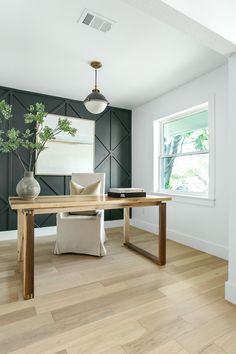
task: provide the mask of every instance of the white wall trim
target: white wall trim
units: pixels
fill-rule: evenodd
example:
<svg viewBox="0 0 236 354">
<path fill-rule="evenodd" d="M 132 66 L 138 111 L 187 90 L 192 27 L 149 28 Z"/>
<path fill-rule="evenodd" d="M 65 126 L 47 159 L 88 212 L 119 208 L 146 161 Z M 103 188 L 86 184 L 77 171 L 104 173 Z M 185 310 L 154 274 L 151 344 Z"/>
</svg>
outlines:
<svg viewBox="0 0 236 354">
<path fill-rule="evenodd" d="M 167 238 L 174 241 L 210 254 L 224 259 L 228 259 L 228 249 L 221 245 L 207 241 L 201 239 L 194 236 L 182 233 L 174 230 L 168 229 L 167 232 Z M 140 220 L 136 219 L 131 219 L 130 224 L 135 227 L 142 229 L 149 232 L 156 233 L 158 232 L 158 225 Z M 56 226 L 51 226 L 49 227 L 35 228 L 35 237 L 42 237 L 54 235 L 56 234 Z M 9 240 L 13 240 L 17 238 L 17 230 L 12 230 L 10 231 L 0 231 L 0 241 Z M 105 221 L 105 228 L 112 228 L 119 227 L 123 226 L 123 220 L 113 220 L 111 221 Z"/>
<path fill-rule="evenodd" d="M 123 219 L 121 219 L 117 220 L 105 221 L 105 228 L 109 228 L 122 227 L 123 225 Z"/>
<path fill-rule="evenodd" d="M 228 250 L 225 246 L 215 243 L 204 240 L 191 235 L 186 234 L 178 232 L 177 231 L 168 229 L 167 231 L 168 239 L 172 240 L 185 245 L 193 248 L 220 258 L 227 260 L 228 258 Z"/>
<path fill-rule="evenodd" d="M 9 231 L 1 231 L 0 234 L 0 241 L 11 240 L 13 240 L 17 238 L 17 231 L 15 230 L 11 230 Z"/>
<path fill-rule="evenodd" d="M 236 285 L 228 281 L 226 282 L 225 283 L 225 299 L 235 304 L 236 304 Z"/>
<path fill-rule="evenodd" d="M 131 219 L 130 222 L 131 225 L 140 229 L 153 233 L 157 233 L 158 231 L 158 225 L 156 225 L 152 223 L 148 223 L 148 222 L 137 219 Z"/>
<path fill-rule="evenodd" d="M 174 241 L 199 250 L 210 254 L 227 260 L 228 258 L 228 249 L 224 246 L 198 238 L 194 236 L 187 234 L 182 233 L 172 229 L 167 229 L 167 238 Z M 131 225 L 149 232 L 156 233 L 158 232 L 158 225 L 146 222 L 136 219 L 132 219 L 131 224 Z"/>
<path fill-rule="evenodd" d="M 35 228 L 35 237 L 40 237 L 51 236 L 56 234 L 56 226 L 51 226 L 49 227 Z M 0 241 L 11 240 L 15 240 L 17 237 L 17 231 L 15 230 L 11 230 L 9 231 L 1 231 L 0 234 Z M 113 220 L 111 221 L 105 221 L 105 228 L 110 228 L 121 227 L 123 224 L 123 220 Z"/>
<path fill-rule="evenodd" d="M 171 203 L 178 203 L 187 204 L 204 206 L 209 207 L 215 207 L 215 199 L 208 198 L 206 197 L 202 197 L 190 195 L 183 195 L 172 193 L 170 193 L 161 191 L 159 192 L 155 192 L 151 194 L 156 195 L 170 196 L 172 199 Z"/>
<path fill-rule="evenodd" d="M 35 237 L 42 237 L 54 235 L 56 234 L 56 226 L 51 226 L 49 227 L 35 228 Z M 10 240 L 14 240 L 17 239 L 17 230 L 12 230 L 8 231 L 1 231 L 0 234 L 0 241 Z"/>
</svg>

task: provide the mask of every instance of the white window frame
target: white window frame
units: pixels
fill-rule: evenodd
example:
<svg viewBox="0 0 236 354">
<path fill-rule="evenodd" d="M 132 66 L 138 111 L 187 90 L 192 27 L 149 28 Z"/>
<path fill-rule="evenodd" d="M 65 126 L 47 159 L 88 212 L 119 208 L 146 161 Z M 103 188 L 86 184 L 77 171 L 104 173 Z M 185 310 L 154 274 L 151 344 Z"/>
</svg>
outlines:
<svg viewBox="0 0 236 354">
<path fill-rule="evenodd" d="M 153 139 L 154 157 L 154 165 L 153 188 L 154 194 L 163 194 L 168 195 L 174 197 L 174 201 L 184 202 L 184 200 L 188 199 L 195 204 L 196 200 L 205 200 L 210 202 L 208 206 L 214 206 L 215 196 L 215 112 L 214 105 L 215 100 L 213 95 L 208 101 L 190 108 L 174 114 L 153 121 L 153 131 L 154 135 Z M 161 188 L 161 158 L 164 157 L 162 153 L 163 143 L 162 145 L 163 137 L 163 127 L 165 123 L 183 118 L 186 116 L 206 110 L 208 110 L 208 120 L 209 142 L 208 152 L 209 156 L 209 165 L 208 169 L 209 173 L 209 188 L 207 194 L 203 193 L 174 191 Z M 193 153 L 186 153 L 185 155 L 196 155 Z M 201 204 L 201 201 L 198 203 Z"/>
</svg>

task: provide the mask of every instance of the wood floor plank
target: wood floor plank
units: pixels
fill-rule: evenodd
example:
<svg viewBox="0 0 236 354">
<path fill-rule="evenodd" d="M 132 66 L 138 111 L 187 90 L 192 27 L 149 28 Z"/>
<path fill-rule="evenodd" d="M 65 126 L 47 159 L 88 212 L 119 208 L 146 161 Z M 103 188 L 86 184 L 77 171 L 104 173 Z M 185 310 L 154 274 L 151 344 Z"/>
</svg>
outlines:
<svg viewBox="0 0 236 354">
<path fill-rule="evenodd" d="M 223 274 L 227 271 L 227 267 L 225 266 L 219 269 L 215 270 L 206 271 L 205 274 L 198 275 L 187 280 L 183 280 L 178 282 L 173 285 L 169 285 L 159 289 L 166 295 L 173 293 L 176 291 L 184 289 L 186 289 L 189 287 L 196 285 L 209 279 L 209 280 L 213 278 Z"/>
<path fill-rule="evenodd" d="M 214 343 L 209 345 L 208 345 L 203 349 L 201 350 L 201 354 L 224 354 L 229 352 L 226 352 Z M 234 352 L 235 354 L 235 351 Z"/>
<path fill-rule="evenodd" d="M 222 299 L 219 300 L 211 302 L 205 306 L 201 307 L 198 309 L 196 309 L 192 312 L 183 316 L 184 320 L 186 320 L 186 321 L 200 326 L 201 325 L 206 322 L 222 314 L 223 314 L 231 309 L 234 309 L 234 305 L 231 304 Z"/>
<path fill-rule="evenodd" d="M 127 299 L 134 303 L 136 299 L 143 295 L 144 296 L 149 296 L 153 294 L 154 299 L 163 297 L 163 294 L 159 292 L 155 284 L 151 283 L 147 288 L 146 283 L 144 287 L 139 286 L 134 288 L 123 289 L 109 294 L 103 295 L 98 298 L 93 299 L 86 301 L 85 298 L 83 302 L 77 303 L 75 305 L 71 305 L 52 311 L 52 315 L 55 321 L 68 317 L 73 316 L 76 314 L 81 314 L 86 311 L 110 306 L 112 308 L 116 307 L 117 304 L 122 306 L 126 303 Z"/>
<path fill-rule="evenodd" d="M 50 313 L 39 315 L 37 317 L 33 317 L 23 320 L 12 323 L 5 326 L 1 327 L 0 338 L 0 342 L 1 354 L 5 354 L 20 348 L 24 347 L 24 346 L 39 340 L 50 334 L 54 332 L 54 322 L 52 317 Z"/>
<path fill-rule="evenodd" d="M 16 264 L 16 241 L 0 241 L 0 354 L 156 354 L 183 354 L 198 353 L 209 354 L 236 353 L 236 308 L 224 300 L 224 283 L 227 278 L 227 262 L 218 258 L 171 241 L 167 241 L 167 264 L 163 267 L 159 267 L 122 246 L 122 228 L 107 230 L 108 240 L 107 245 L 108 255 L 102 258 L 80 255 L 71 255 L 56 256 L 52 253 L 55 237 L 36 238 L 35 257 L 36 298 L 26 302 L 21 299 L 20 276 Z M 150 249 L 156 250 L 156 236 L 131 227 L 130 238 Z"/>
<path fill-rule="evenodd" d="M 28 318 L 35 316 L 36 316 L 36 312 L 35 307 L 31 306 L 33 307 L 28 307 L 24 309 L 20 309 L 12 312 L 1 315 L 0 316 L 0 327 L 12 323 Z"/>
<path fill-rule="evenodd" d="M 172 340 L 168 342 L 159 346 L 148 352 L 148 354 L 189 354 L 174 340 Z"/>
<path fill-rule="evenodd" d="M 145 334 L 144 328 L 138 324 L 138 322 L 133 321 L 117 326 L 115 331 L 111 329 L 112 330 L 106 329 L 106 335 L 104 335 L 103 330 L 96 333 L 93 333 L 88 336 L 80 340 L 77 340 L 75 344 L 67 349 L 68 354 L 92 354 L 97 353 L 97 354 L 101 353 L 105 350 L 109 350 L 112 345 L 121 346 L 130 341 L 138 338 Z"/>
<path fill-rule="evenodd" d="M 222 273 L 224 274 L 215 277 L 211 279 L 209 279 L 205 281 L 203 281 L 197 284 L 194 284 L 194 288 L 199 289 L 197 290 L 204 291 L 202 292 L 218 287 L 223 285 L 221 284 L 224 284 L 228 277 L 227 272 Z"/>
<path fill-rule="evenodd" d="M 236 326 L 236 312 L 231 310 L 217 317 L 196 328 L 188 333 L 178 337 L 177 339 L 179 344 L 185 349 L 191 353 L 198 353 L 206 347 L 213 342 L 219 337 L 233 330 Z"/>
<path fill-rule="evenodd" d="M 235 329 L 227 333 L 219 338 L 216 339 L 215 342 L 217 346 L 218 346 L 227 353 L 232 354 L 234 354 L 236 351 L 236 331 Z"/>
<path fill-rule="evenodd" d="M 173 265 L 177 267 L 185 265 L 185 266 L 191 264 L 191 263 L 195 263 L 196 261 L 200 261 L 211 258 L 212 259 L 214 259 L 215 258 L 209 255 L 210 254 L 203 253 L 195 255 L 193 251 L 193 255 L 190 257 L 183 258 L 176 261 L 172 262 L 172 266 Z"/>
<path fill-rule="evenodd" d="M 109 349 L 102 352 L 101 354 L 112 354 L 110 353 L 115 354 L 126 354 L 125 350 L 120 346 L 116 346 L 116 347 L 109 348 Z"/>
<path fill-rule="evenodd" d="M 165 343 L 174 339 L 182 334 L 190 332 L 193 328 L 193 326 L 182 319 L 178 317 L 177 319 L 158 329 L 150 330 L 139 338 L 124 345 L 124 348 L 127 354 L 140 354 L 147 353 L 154 350 Z"/>
<path fill-rule="evenodd" d="M 85 301 L 90 301 L 95 300 L 100 297 L 118 292 L 123 290 L 128 287 L 123 283 L 115 284 L 109 287 L 105 288 L 99 283 L 92 283 L 81 286 L 70 288 L 70 292 L 68 289 L 54 293 L 53 292 L 54 296 L 50 296 L 53 294 L 47 294 L 46 296 L 40 297 L 35 299 L 35 306 L 38 313 L 57 310 L 58 309 L 60 310 L 68 306 L 70 307 Z"/>
</svg>

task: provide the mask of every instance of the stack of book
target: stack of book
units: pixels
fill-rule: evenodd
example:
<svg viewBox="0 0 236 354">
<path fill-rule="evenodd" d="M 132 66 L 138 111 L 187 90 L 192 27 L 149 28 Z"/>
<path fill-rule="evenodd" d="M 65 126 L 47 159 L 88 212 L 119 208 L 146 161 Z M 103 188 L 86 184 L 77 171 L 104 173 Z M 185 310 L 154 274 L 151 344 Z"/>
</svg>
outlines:
<svg viewBox="0 0 236 354">
<path fill-rule="evenodd" d="M 110 188 L 109 193 L 108 191 L 108 196 L 115 198 L 124 198 L 141 197 L 146 197 L 146 191 L 145 193 L 144 189 L 138 188 Z"/>
</svg>

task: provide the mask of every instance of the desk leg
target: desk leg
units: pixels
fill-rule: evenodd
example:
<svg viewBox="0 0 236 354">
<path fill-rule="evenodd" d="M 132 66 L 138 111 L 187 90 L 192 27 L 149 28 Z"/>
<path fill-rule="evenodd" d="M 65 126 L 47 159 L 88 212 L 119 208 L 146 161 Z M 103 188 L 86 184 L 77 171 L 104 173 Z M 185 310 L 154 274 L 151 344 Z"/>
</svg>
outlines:
<svg viewBox="0 0 236 354">
<path fill-rule="evenodd" d="M 158 261 L 157 263 L 160 265 L 165 265 L 166 263 L 166 203 L 161 203 L 159 206 L 159 245 L 158 250 L 159 254 Z"/>
<path fill-rule="evenodd" d="M 23 271 L 23 296 L 25 300 L 30 299 L 34 297 L 34 215 L 33 211 L 28 210 L 24 212 L 25 224 L 24 247 Z"/>
<path fill-rule="evenodd" d="M 158 257 L 143 249 L 135 245 L 129 241 L 128 232 L 128 220 L 129 215 L 127 211 L 124 209 L 124 244 L 125 246 L 150 259 L 159 265 L 165 265 L 166 263 L 166 203 L 162 203 L 157 204 L 159 205 L 159 232 L 158 243 L 157 247 Z M 130 208 L 125 208 L 128 209 Z"/>
<path fill-rule="evenodd" d="M 25 222 L 24 214 L 23 214 L 22 210 L 18 210 L 17 213 L 17 259 L 19 262 L 23 261 L 23 246 L 24 242 Z"/>
<path fill-rule="evenodd" d="M 129 215 L 130 209 L 131 208 L 127 207 L 125 208 L 124 209 L 124 219 L 123 230 L 124 240 L 124 244 L 128 242 L 129 242 Z"/>
</svg>

